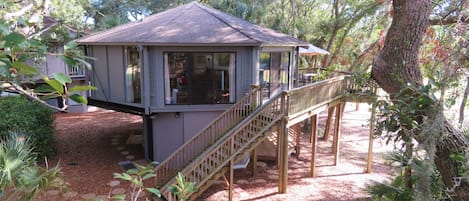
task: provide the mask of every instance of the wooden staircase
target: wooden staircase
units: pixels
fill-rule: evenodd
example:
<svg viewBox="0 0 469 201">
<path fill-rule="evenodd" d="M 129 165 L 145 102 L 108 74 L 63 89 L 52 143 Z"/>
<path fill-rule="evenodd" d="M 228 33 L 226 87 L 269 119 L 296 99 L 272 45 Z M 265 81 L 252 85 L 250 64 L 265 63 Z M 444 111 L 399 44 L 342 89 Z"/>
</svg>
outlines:
<svg viewBox="0 0 469 201">
<path fill-rule="evenodd" d="M 259 88 L 255 88 L 247 95 L 222 114 L 208 126 L 197 134 L 155 168 L 157 186 L 165 198 L 169 200 L 179 200 L 168 191 L 169 187 L 176 184 L 175 177 L 179 171 L 191 182 L 195 183 L 198 191 L 190 196 L 193 200 L 211 185 L 229 169 L 229 164 L 238 161 L 251 152 L 260 143 L 267 137 L 266 132 L 280 123 L 291 121 L 297 122 L 303 119 L 302 117 L 321 106 L 327 105 L 344 97 L 347 88 L 352 87 L 352 82 L 344 77 L 338 77 L 281 93 L 261 105 L 261 92 Z"/>
</svg>

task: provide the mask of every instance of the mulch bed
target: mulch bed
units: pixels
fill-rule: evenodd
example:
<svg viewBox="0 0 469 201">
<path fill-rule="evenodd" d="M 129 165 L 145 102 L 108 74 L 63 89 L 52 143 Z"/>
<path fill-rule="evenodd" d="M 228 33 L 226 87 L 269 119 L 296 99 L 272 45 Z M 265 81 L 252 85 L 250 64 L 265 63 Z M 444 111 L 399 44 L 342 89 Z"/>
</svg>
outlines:
<svg viewBox="0 0 469 201">
<path fill-rule="evenodd" d="M 340 151 L 339 166 L 332 166 L 333 159 L 331 150 L 332 138 L 327 141 L 319 141 L 317 168 L 317 177 L 310 177 L 309 173 L 311 153 L 311 146 L 309 142 L 309 137 L 305 134 L 302 139 L 302 152 L 300 157 L 289 157 L 288 184 L 288 194 L 277 194 L 278 180 L 275 175 L 279 174 L 275 162 L 265 160 L 258 169 L 256 177 L 252 177 L 249 168 L 235 171 L 235 181 L 234 200 L 295 200 L 371 200 L 364 190 L 367 184 L 377 181 L 384 181 L 392 171 L 391 167 L 387 166 L 383 157 L 391 148 L 377 139 L 374 145 L 373 173 L 365 174 L 369 128 L 365 126 L 369 117 L 368 106 L 362 103 L 360 111 L 355 111 L 355 105 L 349 104 L 346 108 L 343 123 Z M 124 172 L 118 163 L 125 160 L 128 155 L 133 155 L 137 161 L 143 159 L 143 147 L 139 145 L 129 145 L 125 143 L 129 135 L 142 132 L 142 117 L 108 110 L 97 110 L 99 111 L 80 114 L 72 114 L 60 113 L 56 114 L 56 136 L 58 140 L 58 148 L 57 155 L 49 160 L 50 165 L 60 164 L 66 180 L 69 184 L 68 190 L 79 194 L 67 200 L 84 200 L 79 196 L 87 194 L 106 195 L 113 189 L 108 185 L 113 179 L 113 173 Z M 225 182 L 221 181 L 212 186 L 197 199 L 210 201 L 227 200 L 227 193 Z M 323 129 L 325 120 L 325 114 L 321 114 L 319 124 Z M 121 182 L 120 187 L 129 190 L 127 184 Z M 127 155 L 123 155 L 121 151 L 129 151 Z M 53 200 L 46 197 L 42 200 Z"/>
</svg>

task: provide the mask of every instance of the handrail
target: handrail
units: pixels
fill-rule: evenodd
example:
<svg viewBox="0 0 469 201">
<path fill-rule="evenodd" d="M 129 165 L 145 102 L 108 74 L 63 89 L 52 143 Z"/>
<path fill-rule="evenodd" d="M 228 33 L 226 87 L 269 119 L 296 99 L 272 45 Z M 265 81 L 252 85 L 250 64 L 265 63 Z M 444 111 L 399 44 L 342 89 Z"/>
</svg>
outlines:
<svg viewBox="0 0 469 201">
<path fill-rule="evenodd" d="M 178 164 L 167 162 L 174 161 L 170 158 L 179 155 L 174 154 L 157 167 L 157 178 L 165 178 L 164 182 L 157 181 L 163 195 L 171 201 L 172 197 L 168 190 L 169 186 L 176 184 L 175 173 L 179 171 L 186 176 L 189 181 L 196 183 L 196 187 L 200 188 L 226 166 L 230 161 L 233 162 L 238 157 L 247 153 L 256 146 L 265 135 L 266 131 L 284 117 L 290 117 L 316 106 L 330 103 L 342 98 L 353 89 L 357 88 L 356 83 L 347 76 L 340 76 L 308 85 L 288 91 L 284 91 L 276 96 L 272 98 L 262 105 L 254 108 L 243 116 L 240 116 L 240 121 L 221 123 L 230 123 L 230 127 L 223 127 L 227 130 L 219 131 L 216 138 L 211 138 L 213 141 L 206 142 L 200 141 L 208 138 L 199 138 L 199 135 L 206 135 L 204 131 L 195 137 L 198 143 L 203 143 L 204 149 L 196 154 L 191 152 L 191 160 L 186 161 L 182 167 Z M 258 88 L 248 96 L 242 99 L 250 99 L 255 94 L 256 100 L 260 101 L 260 92 Z M 186 148 L 181 147 L 177 152 L 188 154 Z M 183 146 L 197 146 L 191 141 Z M 217 124 L 216 129 L 221 120 L 217 119 L 211 124 Z M 369 86 L 371 90 L 376 91 L 373 84 Z M 244 109 L 237 106 L 233 106 L 233 108 Z M 206 130 L 215 126 L 209 125 Z M 173 166 L 178 168 L 172 170 Z M 160 177 L 162 174 L 167 176 Z M 245 105 L 236 103 L 236 105 Z"/>
<path fill-rule="evenodd" d="M 177 173 L 179 171 L 186 167 L 189 163 L 202 153 L 206 148 L 210 146 L 226 132 L 237 124 L 257 108 L 261 102 L 260 95 L 261 91 L 260 87 L 252 87 L 251 92 L 229 108 L 214 120 L 185 143 L 169 156 L 155 168 L 156 179 L 155 177 L 157 187 L 165 184 L 174 177 Z"/>
<path fill-rule="evenodd" d="M 288 116 L 292 117 L 301 112 L 313 107 L 331 102 L 340 98 L 343 97 L 344 91 L 346 84 L 346 76 L 340 76 L 307 85 L 288 91 L 290 101 L 288 105 Z"/>
<path fill-rule="evenodd" d="M 282 92 L 262 105 L 256 110 L 223 136 L 189 165 L 181 171 L 187 178 L 190 181 L 195 183 L 197 188 L 199 188 L 205 184 L 208 180 L 237 156 L 242 155 L 247 152 L 251 145 L 260 137 L 265 137 L 265 132 L 275 124 L 278 120 L 282 119 L 285 115 L 282 111 L 282 106 L 287 99 L 282 97 L 288 96 L 286 92 Z M 169 186 L 176 184 L 176 179 L 174 178 L 159 190 L 168 198 L 172 196 L 168 191 Z"/>
</svg>

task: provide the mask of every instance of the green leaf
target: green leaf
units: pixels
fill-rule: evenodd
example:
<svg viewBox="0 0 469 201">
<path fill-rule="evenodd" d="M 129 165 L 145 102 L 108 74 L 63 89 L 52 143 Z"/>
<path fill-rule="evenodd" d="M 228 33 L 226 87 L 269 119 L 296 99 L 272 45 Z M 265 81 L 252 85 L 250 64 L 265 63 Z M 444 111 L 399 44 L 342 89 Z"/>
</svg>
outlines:
<svg viewBox="0 0 469 201">
<path fill-rule="evenodd" d="M 70 41 L 64 45 L 64 49 L 65 51 L 73 49 L 77 47 L 77 45 L 76 41 Z"/>
<path fill-rule="evenodd" d="M 112 198 L 112 199 L 125 201 L 126 195 L 124 194 L 117 194 L 119 195 L 114 195 Z"/>
<path fill-rule="evenodd" d="M 66 83 L 72 83 L 72 79 L 67 75 L 66 75 L 63 73 L 53 73 L 52 75 L 55 79 L 56 80 L 62 84 L 62 85 L 66 85 Z"/>
<path fill-rule="evenodd" d="M 80 103 L 87 104 L 88 102 L 86 98 L 78 94 L 73 94 L 69 96 L 69 98 L 78 103 Z"/>
<path fill-rule="evenodd" d="M 93 69 L 92 68 L 91 64 L 85 60 L 80 58 L 74 58 L 74 60 L 79 62 L 84 65 L 85 65 L 85 67 L 89 70 Z"/>
<path fill-rule="evenodd" d="M 6 57 L 2 57 L 1 59 L 0 57 L 0 67 L 4 67 L 9 68 L 11 67 L 11 64 L 10 59 Z"/>
<path fill-rule="evenodd" d="M 73 57 L 65 56 L 60 56 L 60 57 L 67 65 L 72 66 L 77 66 L 78 64 L 79 63 L 72 58 Z"/>
<path fill-rule="evenodd" d="M 38 69 L 27 64 L 23 62 L 15 61 L 17 62 L 12 63 L 12 66 L 18 70 L 20 74 L 22 74 L 26 75 L 31 76 L 39 74 L 39 70 Z"/>
<path fill-rule="evenodd" d="M 3 66 L 0 66 L 0 77 L 8 77 L 9 73 L 8 68 Z"/>
<path fill-rule="evenodd" d="M 14 32 L 9 34 L 4 38 L 5 42 L 4 46 L 6 47 L 10 47 L 17 46 L 26 41 L 26 37 L 23 35 L 19 33 Z"/>
<path fill-rule="evenodd" d="M 147 191 L 159 197 L 161 197 L 161 193 L 158 189 L 154 188 L 145 188 L 146 190 Z"/>
<path fill-rule="evenodd" d="M 132 178 L 129 174 L 125 173 L 120 174 L 116 173 L 114 174 L 114 178 L 118 179 L 122 179 L 128 181 L 132 181 Z"/>
<path fill-rule="evenodd" d="M 43 96 L 40 97 L 41 100 L 45 100 L 54 98 L 61 97 L 61 95 L 54 93 L 55 94 L 50 94 Z"/>
<path fill-rule="evenodd" d="M 83 91 L 94 90 L 98 89 L 94 86 L 88 85 L 76 85 L 78 86 L 74 86 L 69 89 L 69 92 L 76 92 Z"/>
<path fill-rule="evenodd" d="M 49 85 L 41 85 L 37 87 L 34 90 L 34 92 L 39 93 L 48 93 L 57 92 Z"/>
<path fill-rule="evenodd" d="M 64 94 L 64 87 L 61 83 L 56 80 L 52 80 L 46 77 L 43 77 L 43 80 L 57 92 L 60 94 Z"/>
<path fill-rule="evenodd" d="M 10 32 L 9 28 L 6 24 L 2 23 L 0 23 L 0 32 L 1 30 L 0 34 L 9 34 Z"/>
<path fill-rule="evenodd" d="M 143 176 L 142 180 L 145 180 L 156 176 L 156 174 L 152 173 L 148 174 L 145 174 L 147 175 Z"/>
<path fill-rule="evenodd" d="M 179 189 L 175 186 L 171 186 L 167 189 L 172 193 L 176 193 L 179 192 Z"/>
</svg>

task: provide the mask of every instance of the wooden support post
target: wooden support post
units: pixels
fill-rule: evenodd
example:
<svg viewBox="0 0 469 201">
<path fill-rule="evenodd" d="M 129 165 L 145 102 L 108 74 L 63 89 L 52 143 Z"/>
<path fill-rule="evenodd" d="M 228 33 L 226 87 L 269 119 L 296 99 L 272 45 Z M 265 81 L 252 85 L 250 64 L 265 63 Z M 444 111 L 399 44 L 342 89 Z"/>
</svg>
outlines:
<svg viewBox="0 0 469 201">
<path fill-rule="evenodd" d="M 330 107 L 328 108 L 328 112 L 325 128 L 324 133 L 323 140 L 327 141 L 329 137 L 330 129 L 332 121 L 332 117 L 334 112 L 335 107 Z"/>
<path fill-rule="evenodd" d="M 312 145 L 311 158 L 311 162 L 310 173 L 311 177 L 315 177 L 316 176 L 315 172 L 316 162 L 317 142 L 318 137 L 317 133 L 318 115 L 313 115 L 311 118 L 311 141 Z"/>
<path fill-rule="evenodd" d="M 234 174 L 233 176 L 234 172 L 233 173 L 234 166 L 234 162 L 233 158 L 230 162 L 229 173 L 229 193 L 228 191 L 229 195 L 228 195 L 229 197 L 229 201 L 232 201 L 233 199 L 233 192 Z"/>
<path fill-rule="evenodd" d="M 279 137 L 279 144 L 278 142 L 279 150 L 279 181 L 278 192 L 281 193 L 286 193 L 287 191 L 288 175 L 288 129 L 287 124 L 285 119 L 283 119 L 280 124 L 278 133 Z"/>
<path fill-rule="evenodd" d="M 372 104 L 372 108 L 370 121 L 369 140 L 368 150 L 367 165 L 366 171 L 367 173 L 371 173 L 372 171 L 372 164 L 373 146 L 373 135 L 375 126 L 376 110 L 376 105 L 374 104 Z"/>
<path fill-rule="evenodd" d="M 252 177 L 256 177 L 257 169 L 257 148 L 254 148 L 252 152 L 252 167 L 251 171 L 252 171 L 251 175 Z"/>
<path fill-rule="evenodd" d="M 296 153 L 295 153 L 297 158 L 301 157 L 300 156 L 301 148 L 301 133 L 302 135 L 301 127 L 301 123 L 297 123 L 295 126 L 296 140 Z"/>
<path fill-rule="evenodd" d="M 339 157 L 339 142 L 341 126 L 342 114 L 343 114 L 341 110 L 343 110 L 342 104 L 344 104 L 345 103 L 341 103 L 336 106 L 335 122 L 334 127 L 334 128 L 333 147 L 332 147 L 334 158 L 334 165 L 337 165 Z"/>
</svg>

